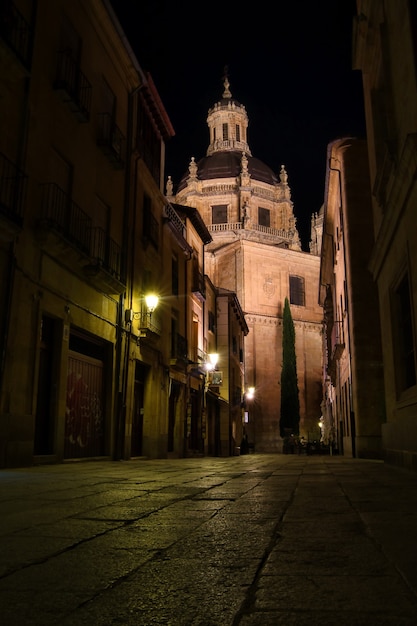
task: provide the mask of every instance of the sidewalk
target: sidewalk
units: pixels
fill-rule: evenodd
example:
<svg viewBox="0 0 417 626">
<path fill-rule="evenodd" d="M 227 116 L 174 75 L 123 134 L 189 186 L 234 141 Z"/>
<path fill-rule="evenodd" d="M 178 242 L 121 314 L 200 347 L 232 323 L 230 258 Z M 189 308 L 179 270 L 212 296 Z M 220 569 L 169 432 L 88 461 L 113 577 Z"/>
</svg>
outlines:
<svg viewBox="0 0 417 626">
<path fill-rule="evenodd" d="M 248 454 L 240 457 L 116 462 L 87 462 L 0 471 L 0 622 L 2 626 L 156 626 L 416 626 L 417 622 L 417 475 L 379 462 L 340 457 Z"/>
</svg>

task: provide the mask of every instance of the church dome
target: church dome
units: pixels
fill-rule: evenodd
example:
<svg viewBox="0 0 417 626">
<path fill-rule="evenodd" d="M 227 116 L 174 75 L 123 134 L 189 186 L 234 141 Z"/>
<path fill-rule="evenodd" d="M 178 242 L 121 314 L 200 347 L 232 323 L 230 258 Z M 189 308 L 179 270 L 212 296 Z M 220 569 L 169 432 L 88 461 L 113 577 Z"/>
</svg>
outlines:
<svg viewBox="0 0 417 626">
<path fill-rule="evenodd" d="M 242 166 L 242 153 L 237 151 L 225 151 L 221 152 L 216 152 L 209 156 L 204 157 L 197 162 L 197 178 L 200 180 L 208 180 L 220 178 L 235 178 L 240 175 Z M 247 156 L 248 164 L 248 171 L 252 179 L 258 181 L 274 185 L 280 182 L 275 173 L 265 163 L 253 156 Z M 189 175 L 188 170 L 181 180 L 178 187 L 178 192 L 186 186 Z"/>
</svg>

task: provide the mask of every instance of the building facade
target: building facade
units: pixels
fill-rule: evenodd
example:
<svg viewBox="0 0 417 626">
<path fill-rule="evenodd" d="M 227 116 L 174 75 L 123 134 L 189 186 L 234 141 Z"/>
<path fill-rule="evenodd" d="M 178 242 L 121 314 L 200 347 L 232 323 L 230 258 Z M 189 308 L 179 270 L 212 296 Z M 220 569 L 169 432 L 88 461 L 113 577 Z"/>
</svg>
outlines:
<svg viewBox="0 0 417 626">
<path fill-rule="evenodd" d="M 175 133 L 150 75 L 141 69 L 108 0 L 15 1 L 0 5 L 0 296 L 4 305 L 0 310 L 0 468 L 95 458 L 121 459 L 233 453 L 229 439 L 221 441 L 223 422 L 229 424 L 229 388 L 224 393 L 218 379 L 209 378 L 208 355 L 217 351 L 217 290 L 206 281 L 204 247 L 213 240 L 197 209 L 169 202 L 163 192 L 165 144 Z M 239 317 L 233 324 L 239 346 L 247 329 Z M 236 372 L 233 384 L 241 388 Z M 219 362 L 227 373 L 230 365 Z"/>
<path fill-rule="evenodd" d="M 369 263 L 373 278 L 378 288 L 385 390 L 386 421 L 382 426 L 382 446 L 384 458 L 389 462 L 417 469 L 417 236 L 416 218 L 417 192 L 415 182 L 416 173 L 417 101 L 417 16 L 415 3 L 410 0 L 401 0 L 395 4 L 389 1 L 357 0 L 357 15 L 354 28 L 354 68 L 362 72 L 368 145 L 374 240 Z"/>
<path fill-rule="evenodd" d="M 1 113 L 1 279 L 2 301 L 6 303 L 1 312 L 0 465 L 30 464 L 34 458 L 65 459 L 108 455 L 114 453 L 117 426 L 113 416 L 118 397 L 116 381 L 120 373 L 120 323 L 121 303 L 126 286 L 125 243 L 125 173 L 127 165 L 130 93 L 140 89 L 145 80 L 123 44 L 110 14 L 102 2 L 23 2 L 1 4 L 2 39 L 0 45 L 2 86 Z"/>
<path fill-rule="evenodd" d="M 285 297 L 289 298 L 296 334 L 297 369 L 301 412 L 300 433 L 307 438 L 317 438 L 321 408 L 322 334 L 322 309 L 318 302 L 318 292 L 320 259 L 317 245 L 319 224 L 314 232 L 314 243 L 310 253 L 302 252 L 296 224 L 287 173 L 283 165 L 278 176 L 264 163 L 252 155 L 247 138 L 248 118 L 245 107 L 233 98 L 226 77 L 222 98 L 209 111 L 207 120 L 209 129 L 209 145 L 206 156 L 197 161 L 193 157 L 173 197 L 176 202 L 197 208 L 213 239 L 205 248 L 207 274 L 213 283 L 236 294 L 242 308 L 249 331 L 244 342 L 244 357 L 245 387 L 256 387 L 256 399 L 253 403 L 250 422 L 246 425 L 249 441 L 260 452 L 277 452 L 283 447 L 279 433 L 280 407 L 280 381 L 282 358 L 282 314 Z M 173 182 L 169 179 L 168 199 Z"/>
<path fill-rule="evenodd" d="M 324 371 L 322 425 L 324 442 L 331 444 L 337 453 L 362 458 L 382 458 L 381 428 L 385 420 L 384 391 L 381 338 L 377 289 L 369 268 L 369 261 L 373 243 L 373 231 L 367 145 L 364 139 L 346 138 L 332 142 L 328 147 L 324 209 L 323 213 L 324 223 L 321 257 L 320 286 L 320 302 L 324 308 Z"/>
</svg>

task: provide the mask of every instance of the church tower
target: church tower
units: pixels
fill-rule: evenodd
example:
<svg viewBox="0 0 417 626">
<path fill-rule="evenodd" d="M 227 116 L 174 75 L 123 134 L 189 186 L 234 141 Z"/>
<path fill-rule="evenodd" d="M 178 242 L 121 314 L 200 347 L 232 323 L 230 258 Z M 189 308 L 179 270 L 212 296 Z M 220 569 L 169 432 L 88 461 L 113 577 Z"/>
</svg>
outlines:
<svg viewBox="0 0 417 626">
<path fill-rule="evenodd" d="M 320 418 L 322 367 L 322 343 L 321 334 L 323 314 L 318 302 L 320 259 L 319 245 L 311 246 L 310 253 L 302 252 L 286 169 L 283 164 L 277 176 L 268 165 L 252 155 L 247 138 L 248 118 L 245 107 L 232 97 L 229 80 L 226 75 L 222 97 L 208 112 L 209 144 L 205 156 L 197 161 L 192 156 L 188 169 L 180 181 L 175 196 L 173 190 L 174 181 L 169 178 L 167 186 L 167 200 L 197 208 L 212 237 L 212 242 L 206 246 L 205 270 L 214 285 L 236 293 L 249 328 L 244 348 L 245 387 L 255 387 L 255 397 L 246 407 L 249 418 L 246 428 L 249 440 L 258 452 L 277 452 L 283 448 L 279 432 L 280 408 L 280 384 L 282 361 L 282 320 L 285 298 L 289 299 L 296 335 L 297 374 L 300 399 L 300 435 L 312 439 L 319 437 L 318 422 Z"/>
</svg>

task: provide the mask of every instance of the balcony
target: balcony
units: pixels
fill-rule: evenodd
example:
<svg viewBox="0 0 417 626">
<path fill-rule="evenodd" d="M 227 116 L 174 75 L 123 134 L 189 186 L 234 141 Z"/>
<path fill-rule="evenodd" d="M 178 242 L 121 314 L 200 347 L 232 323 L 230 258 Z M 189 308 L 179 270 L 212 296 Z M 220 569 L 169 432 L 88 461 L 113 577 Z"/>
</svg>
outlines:
<svg viewBox="0 0 417 626">
<path fill-rule="evenodd" d="M 333 360 L 340 360 L 341 357 L 345 348 L 345 344 L 343 340 L 343 331 L 342 322 L 338 321 L 335 321 L 332 328 L 331 335 L 331 354 Z"/>
<path fill-rule="evenodd" d="M 192 246 L 187 242 L 186 237 L 186 227 L 184 223 L 180 217 L 171 204 L 164 205 L 163 216 L 163 220 L 165 224 L 169 227 L 181 249 L 183 250 L 186 255 L 191 255 L 192 251 Z"/>
<path fill-rule="evenodd" d="M 0 36 L 17 59 L 20 64 L 22 64 L 26 71 L 30 71 L 32 50 L 33 30 L 27 21 L 19 11 L 15 5 L 11 0 L 4 0 L 0 4 Z"/>
<path fill-rule="evenodd" d="M 78 64 L 74 59 L 71 51 L 62 51 L 58 53 L 56 76 L 53 85 L 54 89 L 61 95 L 63 102 L 67 103 L 71 111 L 80 122 L 87 122 L 90 116 L 91 100 L 91 95 L 92 89 L 91 85 L 80 69 Z"/>
<path fill-rule="evenodd" d="M 4 155 L 0 153 L 0 239 L 11 242 L 17 234 L 21 231 L 23 223 L 22 213 L 24 196 L 26 181 L 26 176 Z"/>
<path fill-rule="evenodd" d="M 155 313 L 151 315 L 146 312 L 142 312 L 134 315 L 134 320 L 138 319 L 138 337 L 141 339 L 153 339 L 159 337 L 161 334 L 161 326 L 159 318 Z"/>
<path fill-rule="evenodd" d="M 37 238 L 44 250 L 82 278 L 87 278 L 92 285 L 108 294 L 121 294 L 125 288 L 124 278 L 122 274 L 122 256 L 121 247 L 101 228 L 92 228 L 92 220 L 66 193 L 55 184 L 50 183 L 42 185 L 42 195 L 40 216 L 37 222 Z"/>
<path fill-rule="evenodd" d="M 59 187 L 55 183 L 42 184 L 41 216 L 38 222 L 38 231 L 41 235 L 43 245 L 45 245 L 59 257 L 65 256 L 75 250 L 78 257 L 89 258 L 90 244 L 91 218 Z"/>
<path fill-rule="evenodd" d="M 204 275 L 198 268 L 198 262 L 194 268 L 193 266 L 192 283 L 191 290 L 194 295 L 202 302 L 204 302 L 206 297 L 205 282 Z"/>
<path fill-rule="evenodd" d="M 96 286 L 106 293 L 110 294 L 119 294 L 123 292 L 126 286 L 125 281 L 122 275 L 122 256 L 121 247 L 108 235 L 104 229 L 96 227 L 91 229 L 90 252 L 91 262 L 84 266 L 84 273 Z"/>
<path fill-rule="evenodd" d="M 170 365 L 184 365 L 188 364 L 187 349 L 187 339 L 178 333 L 174 333 L 172 339 Z"/>
<path fill-rule="evenodd" d="M 111 115 L 107 113 L 103 113 L 98 115 L 98 133 L 97 144 L 115 169 L 122 169 L 125 167 L 126 157 L 126 139 L 119 128 L 114 122 Z"/>
</svg>

